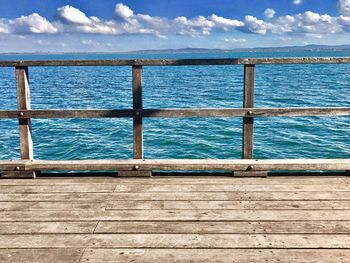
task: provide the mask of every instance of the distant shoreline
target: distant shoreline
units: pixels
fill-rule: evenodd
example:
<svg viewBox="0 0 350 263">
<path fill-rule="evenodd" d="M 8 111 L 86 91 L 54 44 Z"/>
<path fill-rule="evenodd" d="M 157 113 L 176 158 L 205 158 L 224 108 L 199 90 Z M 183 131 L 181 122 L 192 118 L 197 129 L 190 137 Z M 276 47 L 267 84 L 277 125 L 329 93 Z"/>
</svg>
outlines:
<svg viewBox="0 0 350 263">
<path fill-rule="evenodd" d="M 0 55 L 50 55 L 73 54 L 136 54 L 177 54 L 200 53 L 223 53 L 246 52 L 303 52 L 307 51 L 312 52 L 321 52 L 344 51 L 350 51 L 350 45 L 307 45 L 305 46 L 296 46 L 274 47 L 266 47 L 246 48 L 224 49 L 193 48 L 166 49 L 136 50 L 132 51 L 118 52 L 58 52 L 8 52 L 0 53 Z"/>
</svg>

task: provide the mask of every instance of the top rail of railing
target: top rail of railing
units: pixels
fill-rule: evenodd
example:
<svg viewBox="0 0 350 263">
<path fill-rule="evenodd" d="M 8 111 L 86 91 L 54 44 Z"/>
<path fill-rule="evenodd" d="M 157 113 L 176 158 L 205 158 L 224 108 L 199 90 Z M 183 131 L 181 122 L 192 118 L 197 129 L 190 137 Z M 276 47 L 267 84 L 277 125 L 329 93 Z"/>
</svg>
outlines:
<svg viewBox="0 0 350 263">
<path fill-rule="evenodd" d="M 256 64 L 254 65 L 263 64 L 335 64 L 350 63 L 350 57 L 300 57 L 296 58 L 241 58 L 219 59 L 135 59 L 121 60 L 117 59 L 113 60 L 34 60 L 12 61 L 0 61 L 0 67 L 42 66 L 135 66 L 139 65 L 148 66 L 175 66 L 206 65 L 245 65 Z"/>
</svg>

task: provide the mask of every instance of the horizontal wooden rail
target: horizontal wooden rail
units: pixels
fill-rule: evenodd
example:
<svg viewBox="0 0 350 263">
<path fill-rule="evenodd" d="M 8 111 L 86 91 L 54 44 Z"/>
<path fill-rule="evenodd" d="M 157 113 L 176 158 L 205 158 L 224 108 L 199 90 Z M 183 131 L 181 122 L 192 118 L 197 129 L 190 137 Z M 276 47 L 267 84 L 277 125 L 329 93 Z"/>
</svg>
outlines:
<svg viewBox="0 0 350 263">
<path fill-rule="evenodd" d="M 105 109 L 93 109 L 45 110 L 25 110 L 21 111 L 15 110 L 0 110 L 0 119 L 33 118 L 45 119 L 56 118 L 132 118 L 136 116 L 141 116 L 145 118 L 181 118 L 204 117 L 270 117 L 279 117 L 288 116 L 292 117 L 315 116 L 350 116 L 350 107 L 321 107 L 319 108 L 226 108 L 188 109 L 142 109 L 140 110 L 124 109 L 109 110 Z"/>
<path fill-rule="evenodd" d="M 289 170 L 293 171 L 312 170 L 350 170 L 350 159 L 299 159 L 255 160 L 253 155 L 254 149 L 254 119 L 258 117 L 293 117 L 316 116 L 350 116 L 350 107 L 320 107 L 256 108 L 254 101 L 255 79 L 256 65 L 263 64 L 331 64 L 350 63 L 350 57 L 321 58 L 248 58 L 226 59 L 186 59 L 170 60 L 166 59 L 146 60 L 142 59 L 130 60 L 61 60 L 39 61 L 0 61 L 0 67 L 15 67 L 18 106 L 16 110 L 0 110 L 0 119 L 18 119 L 20 138 L 21 160 L 9 161 L 0 161 L 0 170 L 8 172 L 8 176 L 16 175 L 21 176 L 35 177 L 35 171 L 46 170 L 118 170 L 119 176 L 150 176 L 152 170 L 233 170 L 235 176 L 266 176 L 268 170 Z M 133 100 L 132 109 L 42 109 L 32 110 L 30 103 L 29 70 L 31 66 L 130 66 L 132 70 L 132 87 L 131 91 Z M 143 109 L 142 76 L 143 66 L 191 66 L 226 65 L 244 65 L 243 98 L 243 108 L 201 108 Z M 32 136 L 32 120 L 38 118 L 48 119 L 57 118 L 133 118 L 133 160 L 65 160 L 61 161 L 49 160 L 34 160 Z M 243 119 L 242 132 L 242 159 L 226 160 L 191 160 L 187 159 L 165 160 L 144 160 L 143 135 L 143 118 L 192 118 L 194 117 L 239 117 Z"/>
<path fill-rule="evenodd" d="M 0 161 L 0 170 L 9 170 L 13 171 L 26 170 L 78 170 L 129 170 L 133 171 L 142 170 L 226 170 L 255 171 L 278 170 L 350 170 L 350 159 L 297 159 L 293 160 L 289 159 L 272 159 L 268 160 L 240 159 L 223 160 L 203 159 L 176 159 L 140 160 L 134 159 L 132 160 L 69 160 L 61 161 L 53 160 L 11 161 Z"/>
<path fill-rule="evenodd" d="M 66 60 L 32 61 L 28 60 L 18 61 L 0 61 L 0 67 L 36 66 L 188 66 L 193 65 L 197 66 L 212 65 L 246 65 L 253 64 L 257 65 L 262 64 L 331 64 L 350 63 L 350 57 L 322 57 L 304 58 L 243 58 L 221 59 L 146 59 L 124 60 Z"/>
</svg>

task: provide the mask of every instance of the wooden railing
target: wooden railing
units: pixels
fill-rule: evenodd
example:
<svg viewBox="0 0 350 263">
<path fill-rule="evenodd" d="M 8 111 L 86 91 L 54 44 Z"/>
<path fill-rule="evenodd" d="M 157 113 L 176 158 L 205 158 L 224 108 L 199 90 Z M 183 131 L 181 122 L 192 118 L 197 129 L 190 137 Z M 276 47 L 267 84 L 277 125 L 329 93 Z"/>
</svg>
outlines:
<svg viewBox="0 0 350 263">
<path fill-rule="evenodd" d="M 350 159 L 293 159 L 253 160 L 253 153 L 254 118 L 259 117 L 286 116 L 350 116 L 350 107 L 314 108 L 254 108 L 254 99 L 255 66 L 261 64 L 329 64 L 350 63 L 350 58 L 256 58 L 254 59 L 203 59 L 163 60 L 62 60 L 40 61 L 0 61 L 0 67 L 15 67 L 17 88 L 18 110 L 0 110 L 0 118 L 7 118 L 18 119 L 21 151 L 21 160 L 0 161 L 0 168 L 6 176 L 26 176 L 35 177 L 36 171 L 47 170 L 118 170 L 120 176 L 150 176 L 153 170 L 232 170 L 236 176 L 265 176 L 271 170 L 350 170 Z M 28 68 L 42 66 L 132 66 L 132 83 L 133 109 L 117 109 L 113 110 L 93 109 L 41 110 L 31 110 Z M 187 65 L 205 66 L 210 65 L 244 65 L 243 108 L 205 109 L 144 109 L 142 101 L 142 66 L 185 66 Z M 33 118 L 133 118 L 133 160 L 93 160 L 71 161 L 34 160 L 31 122 Z M 143 118 L 167 118 L 210 117 L 243 117 L 242 159 L 218 160 L 163 159 L 159 160 L 143 160 Z"/>
</svg>

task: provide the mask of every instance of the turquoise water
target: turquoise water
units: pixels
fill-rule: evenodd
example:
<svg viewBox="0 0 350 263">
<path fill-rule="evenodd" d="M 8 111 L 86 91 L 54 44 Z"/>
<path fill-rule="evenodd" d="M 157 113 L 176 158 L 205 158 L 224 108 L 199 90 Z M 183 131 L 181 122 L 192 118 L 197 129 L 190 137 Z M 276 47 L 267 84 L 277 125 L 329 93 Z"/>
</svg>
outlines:
<svg viewBox="0 0 350 263">
<path fill-rule="evenodd" d="M 131 86 L 131 67 L 32 67 L 30 71 L 32 109 L 59 109 L 78 108 L 126 109 L 132 107 Z M 151 108 L 215 108 L 242 107 L 243 66 L 204 66 L 196 67 L 144 67 L 144 108 Z M 350 107 L 350 65 L 258 65 L 256 69 L 256 107 Z M 53 119 L 49 120 L 33 119 L 33 135 L 35 158 L 40 159 L 109 159 L 132 158 L 132 119 Z M 296 117 L 282 118 L 256 118 L 255 125 L 254 158 L 350 158 L 350 117 Z M 238 118 L 204 118 L 170 119 L 145 119 L 144 136 L 145 158 L 241 158 L 242 119 Z M 250 52 L 244 53 L 171 54 L 132 55 L 128 54 L 60 55 L 0 55 L 0 60 L 92 59 L 165 58 L 225 58 L 248 57 L 275 57 L 350 56 L 350 52 L 327 52 L 269 53 Z M 0 120 L 0 159 L 16 159 L 20 157 L 17 120 Z M 0 68 L 0 110 L 16 109 L 15 68 Z"/>
</svg>

